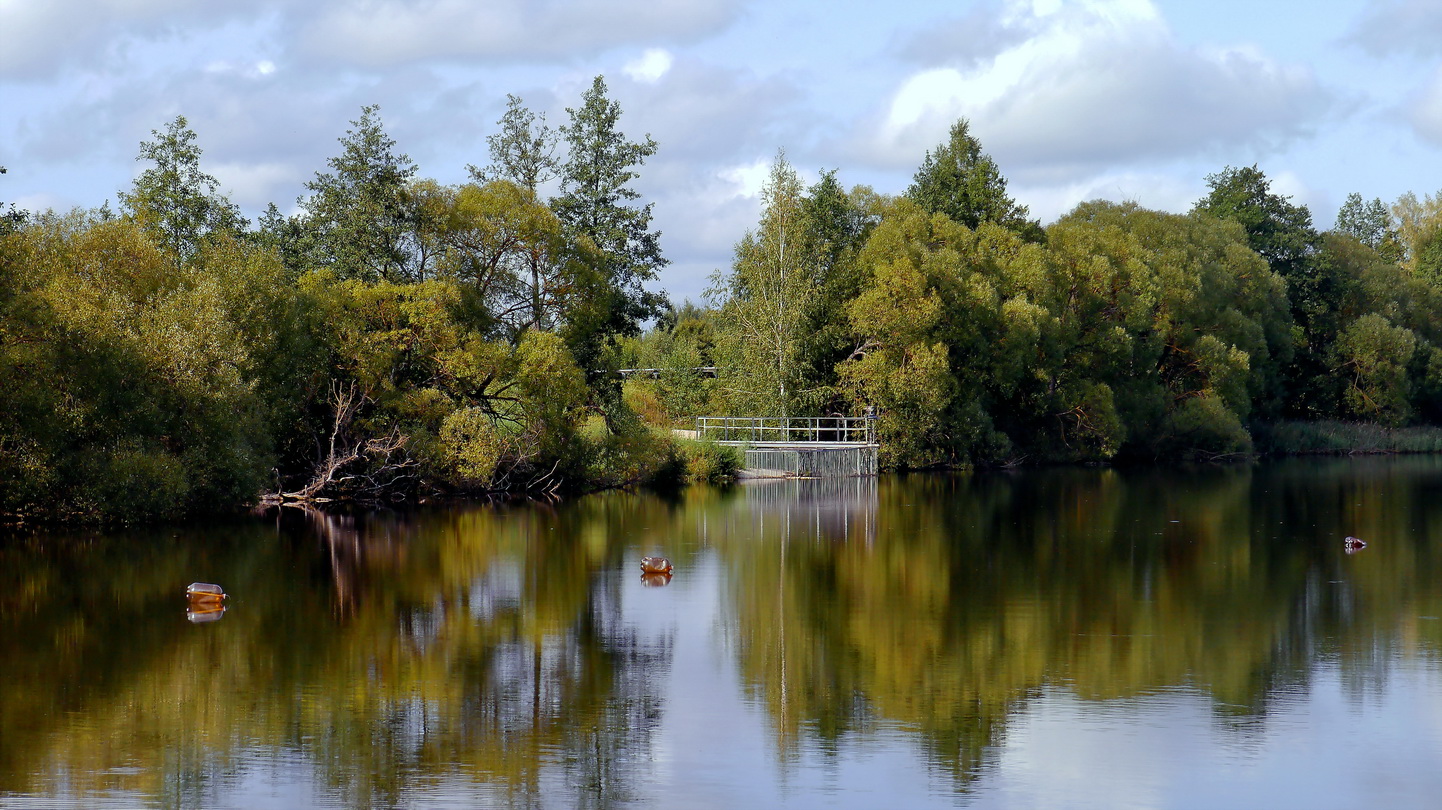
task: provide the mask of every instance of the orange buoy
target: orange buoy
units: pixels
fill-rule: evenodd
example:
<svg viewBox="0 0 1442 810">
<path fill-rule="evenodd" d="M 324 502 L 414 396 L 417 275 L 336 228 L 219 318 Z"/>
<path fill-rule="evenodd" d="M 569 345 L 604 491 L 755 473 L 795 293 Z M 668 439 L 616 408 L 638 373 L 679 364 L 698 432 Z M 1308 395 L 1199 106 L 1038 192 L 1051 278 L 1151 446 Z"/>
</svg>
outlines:
<svg viewBox="0 0 1442 810">
<path fill-rule="evenodd" d="M 663 574 L 670 575 L 673 571 L 673 567 L 670 561 L 664 557 L 652 556 L 646 556 L 641 559 L 641 567 L 643 574 Z"/>
</svg>

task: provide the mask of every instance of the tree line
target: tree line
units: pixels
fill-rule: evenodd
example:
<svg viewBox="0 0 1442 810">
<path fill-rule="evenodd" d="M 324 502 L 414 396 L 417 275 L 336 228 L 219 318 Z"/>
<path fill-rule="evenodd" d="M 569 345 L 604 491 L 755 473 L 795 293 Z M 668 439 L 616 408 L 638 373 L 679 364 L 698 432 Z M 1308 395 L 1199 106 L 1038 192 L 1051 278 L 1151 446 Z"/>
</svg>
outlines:
<svg viewBox="0 0 1442 810">
<path fill-rule="evenodd" d="M 729 456 L 685 446 L 644 425 L 623 403 L 616 369 L 620 342 L 658 314 L 665 299 L 645 286 L 665 264 L 650 208 L 631 186 L 656 143 L 629 139 L 619 128 L 620 108 L 599 76 L 557 129 L 512 96 L 483 166 L 470 166 L 468 182 L 449 187 L 418 176 L 416 166 L 385 133 L 377 107 L 365 107 L 289 217 L 272 204 L 253 225 L 218 188 L 186 119 L 179 116 L 139 147 L 144 169 L 112 208 L 31 214 L 9 207 L 0 238 L 0 467 L 0 512 L 14 517 L 144 519 L 269 500 L 412 499 L 440 492 L 555 492 L 726 472 Z"/>
<path fill-rule="evenodd" d="M 878 409 L 883 464 L 902 468 L 1125 459 L 1222 458 L 1253 454 L 1275 425 L 1348 420 L 1393 426 L 1438 424 L 1442 406 L 1442 193 L 1420 199 L 1409 192 L 1391 206 L 1351 194 L 1331 230 L 1318 230 L 1307 208 L 1278 193 L 1258 167 L 1228 167 L 1206 178 L 1209 191 L 1186 215 L 1149 210 L 1133 203 L 1085 202 L 1044 228 L 1006 192 L 1006 181 L 962 119 L 924 160 L 905 193 L 891 197 L 862 186 L 844 190 L 833 170 L 806 189 L 784 155 L 777 155 L 763 194 L 761 220 L 738 242 L 732 266 L 714 275 L 707 308 L 686 306 L 663 318 L 658 329 L 625 342 L 637 365 L 656 367 L 718 366 L 716 382 L 678 373 L 669 384 L 632 393 L 638 411 L 682 422 L 691 411 L 779 414 L 860 414 L 868 405 Z"/>
<path fill-rule="evenodd" d="M 272 203 L 253 224 L 220 190 L 183 115 L 139 146 L 144 170 L 111 206 L 61 213 L 5 209 L 0 220 L 0 492 L 0 512 L 11 517 L 144 519 L 269 500 L 412 499 L 438 493 L 569 490 L 726 475 L 735 457 L 670 435 L 699 414 L 878 414 L 884 464 L 894 468 L 1122 458 L 1220 457 L 1251 452 L 1260 429 L 1283 420 L 1359 419 L 1391 425 L 1434 423 L 1442 416 L 1442 197 L 1405 195 L 1392 206 L 1353 195 L 1325 233 L 1255 168 L 1228 168 L 1208 178 L 1210 193 L 1184 216 L 1108 202 L 1087 202 L 1045 228 L 1007 194 L 1005 178 L 962 120 L 923 161 L 909 189 L 895 196 L 843 185 L 833 169 L 808 188 L 780 154 L 763 192 L 761 220 L 737 243 L 733 265 L 715 274 L 706 305 L 674 305 L 648 286 L 666 264 L 650 208 L 632 185 L 657 143 L 624 135 L 620 108 L 599 76 L 556 128 L 513 96 L 487 144 L 488 161 L 455 186 L 428 180 L 385 132 L 377 107 L 365 106 L 289 216 Z M 620 383 L 615 368 L 668 368 L 659 381 Z M 713 381 L 694 369 L 720 367 Z"/>
</svg>

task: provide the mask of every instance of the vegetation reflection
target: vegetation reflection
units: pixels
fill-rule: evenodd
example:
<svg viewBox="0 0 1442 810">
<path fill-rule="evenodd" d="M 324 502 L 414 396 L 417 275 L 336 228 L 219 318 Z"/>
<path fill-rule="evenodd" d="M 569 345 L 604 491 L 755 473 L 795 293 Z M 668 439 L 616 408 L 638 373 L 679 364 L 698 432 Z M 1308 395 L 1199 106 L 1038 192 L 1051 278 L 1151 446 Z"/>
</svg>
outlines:
<svg viewBox="0 0 1442 810">
<path fill-rule="evenodd" d="M 964 782 L 974 777 L 1017 707 L 1045 687 L 1068 689 L 1086 700 L 1133 697 L 1179 687 L 1204 691 L 1225 723 L 1264 717 L 1271 699 L 1306 686 L 1318 661 L 1337 659 L 1355 689 L 1379 686 L 1395 656 L 1442 654 L 1442 549 L 1429 540 L 1442 517 L 1433 494 L 1442 483 L 1442 464 L 1430 460 L 1286 464 L 1260 469 L 1213 469 L 1180 474 L 1069 469 L 1015 476 L 924 477 L 854 486 L 848 498 L 808 498 L 803 485 L 751 488 L 723 526 L 710 532 L 728 561 L 741 671 L 754 699 L 766 708 L 783 762 L 813 744 L 833 752 L 845 738 L 886 723 L 915 731 L 935 763 Z M 1365 554 L 1347 556 L 1341 540 L 1350 533 L 1373 539 Z"/>
<path fill-rule="evenodd" d="M 1442 459 L 1318 462 L 1172 472 L 1072 468 L 1037 472 L 758 484 L 729 491 L 689 488 L 674 501 L 619 492 L 563 504 L 351 517 L 288 509 L 270 522 L 120 535 L 30 536 L 0 541 L 0 785 L 0 795 L 113 796 L 171 807 L 213 806 L 260 780 L 291 780 L 348 807 L 404 806 L 440 790 L 524 807 L 556 802 L 601 807 L 640 801 L 657 749 L 678 625 L 644 630 L 624 601 L 637 554 L 664 550 L 678 570 L 666 601 L 705 587 L 703 571 L 718 571 L 725 596 L 721 626 L 747 698 L 768 725 L 783 770 L 898 730 L 963 790 L 985 767 L 1017 711 L 1045 690 L 1066 690 L 1083 699 L 1125 699 L 1177 688 L 1210 696 L 1219 725 L 1244 734 L 1265 721 L 1275 700 L 1308 689 L 1320 666 L 1335 667 L 1358 700 L 1383 690 L 1402 656 L 1442 661 L 1442 501 Z M 181 590 L 196 579 L 222 583 L 232 598 L 222 621 L 190 625 Z M 1340 541 L 1349 534 L 1366 538 L 1368 549 L 1349 556 Z"/>
<path fill-rule="evenodd" d="M 624 765 L 645 751 L 661 714 L 652 680 L 664 676 L 670 657 L 669 639 L 643 640 L 620 622 L 619 587 L 609 555 L 620 551 L 611 530 L 626 526 L 575 510 L 474 511 L 413 520 L 305 515 L 309 531 L 297 531 L 288 517 L 269 531 L 240 526 L 205 538 L 31 539 L 0 546 L 0 654 L 11 672 L 0 688 L 0 793 L 142 794 L 169 806 L 203 806 L 245 778 L 247 769 L 297 755 L 314 766 L 317 786 L 349 807 L 405 805 L 407 793 L 459 777 L 495 790 L 516 805 L 540 804 L 543 770 L 560 770 L 578 805 L 609 805 L 629 797 Z M 227 583 L 233 603 L 223 622 L 187 627 L 177 584 L 199 573 Z"/>
</svg>

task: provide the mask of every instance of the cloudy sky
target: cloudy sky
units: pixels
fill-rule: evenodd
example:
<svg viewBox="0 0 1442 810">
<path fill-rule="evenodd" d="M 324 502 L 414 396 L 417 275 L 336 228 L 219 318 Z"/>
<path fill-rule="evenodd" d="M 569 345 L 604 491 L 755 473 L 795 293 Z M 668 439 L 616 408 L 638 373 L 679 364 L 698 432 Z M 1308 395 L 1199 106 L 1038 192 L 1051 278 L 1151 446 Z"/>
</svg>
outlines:
<svg viewBox="0 0 1442 810">
<path fill-rule="evenodd" d="M 1442 1 L 1426 0 L 899 0 L 191 0 L 0 0 L 0 166 L 0 199 L 32 210 L 98 206 L 135 177 L 137 145 L 179 113 L 187 116 L 204 152 L 203 165 L 251 216 L 273 201 L 289 211 L 364 104 L 379 103 L 386 130 L 427 176 L 448 184 L 464 181 L 466 164 L 486 162 L 485 144 L 510 92 L 560 125 L 594 75 L 603 74 L 624 112 L 620 127 L 635 139 L 649 133 L 660 145 L 637 184 L 654 208 L 670 265 L 660 282 L 674 297 L 699 299 L 712 270 L 728 265 L 733 244 L 757 218 L 756 191 L 778 148 L 809 179 L 822 169 L 838 168 L 841 182 L 901 193 L 921 160 L 961 115 L 1000 165 L 1016 198 L 1046 223 L 1087 199 L 1133 200 L 1153 208 L 1184 212 L 1205 190 L 1204 177 L 1224 166 L 1259 164 L 1280 191 L 1311 207 L 1317 225 L 1330 226 L 1346 193 L 1383 198 L 1442 190 Z"/>
</svg>

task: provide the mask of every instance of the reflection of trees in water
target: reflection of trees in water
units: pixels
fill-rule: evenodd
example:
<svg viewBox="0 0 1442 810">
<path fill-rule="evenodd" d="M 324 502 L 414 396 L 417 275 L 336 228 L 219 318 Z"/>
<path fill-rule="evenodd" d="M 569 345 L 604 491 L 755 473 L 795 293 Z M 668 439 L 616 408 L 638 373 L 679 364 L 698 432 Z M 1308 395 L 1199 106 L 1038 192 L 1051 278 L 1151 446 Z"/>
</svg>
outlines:
<svg viewBox="0 0 1442 810">
<path fill-rule="evenodd" d="M 604 806 L 626 800 L 638 769 L 644 769 L 662 709 L 658 681 L 671 665 L 671 639 L 639 636 L 622 621 L 619 576 L 607 562 L 613 540 L 581 542 L 579 529 L 542 513 L 519 510 L 506 516 L 480 510 L 421 519 L 336 517 L 317 513 L 284 519 L 271 536 L 251 525 L 236 542 L 113 539 L 114 555 L 66 557 L 61 575 L 44 574 L 46 558 L 6 561 L 37 576 L 23 613 L 0 601 L 6 661 L 36 675 L 31 683 L 0 682 L 0 790 L 87 795 L 116 788 L 179 807 L 206 806 L 257 770 L 308 765 L 331 799 L 353 807 L 407 806 L 430 790 L 490 791 L 514 804 Z M 200 570 L 214 571 L 232 594 L 232 609 L 223 623 L 201 628 L 186 624 L 180 590 Z M 46 649 L 35 641 L 57 633 L 56 620 L 73 627 L 70 641 Z M 45 723 L 13 722 L 39 702 Z M 101 597 L 122 582 L 126 598 L 115 604 Z"/>
<path fill-rule="evenodd" d="M 783 762 L 811 743 L 826 751 L 880 721 L 916 731 L 936 764 L 965 783 L 977 774 L 1016 710 L 1046 688 L 1064 688 L 1089 699 L 1123 698 L 1183 687 L 1210 694 L 1219 724 L 1247 735 L 1264 726 L 1272 701 L 1307 690 L 1319 661 L 1335 657 L 1343 662 L 1344 680 L 1378 690 L 1399 649 L 1439 651 L 1438 645 L 1397 627 L 1438 598 L 1439 549 L 1419 527 L 1440 517 L 1427 498 L 1440 466 L 1434 461 L 1429 469 L 1379 481 L 1364 468 L 1330 475 L 1287 467 L 1210 469 L 1185 473 L 1067 469 L 1012 475 L 944 476 L 881 481 L 872 505 L 844 496 L 838 504 L 781 489 L 757 492 L 710 521 L 730 571 L 732 606 L 738 619 L 738 662 L 753 697 L 768 707 Z M 1363 533 L 1385 540 L 1386 555 L 1345 557 L 1340 538 Z M 844 531 L 816 516 L 845 513 Z"/>
</svg>

